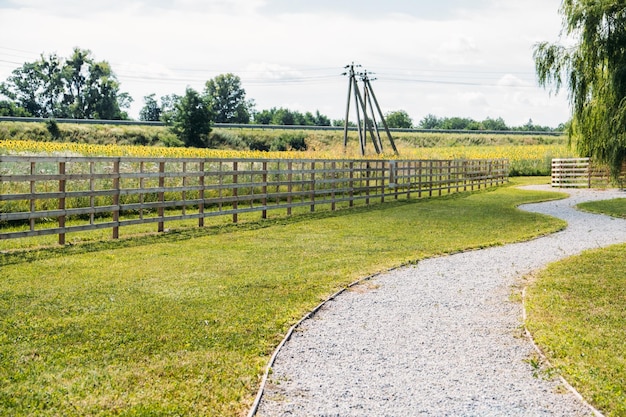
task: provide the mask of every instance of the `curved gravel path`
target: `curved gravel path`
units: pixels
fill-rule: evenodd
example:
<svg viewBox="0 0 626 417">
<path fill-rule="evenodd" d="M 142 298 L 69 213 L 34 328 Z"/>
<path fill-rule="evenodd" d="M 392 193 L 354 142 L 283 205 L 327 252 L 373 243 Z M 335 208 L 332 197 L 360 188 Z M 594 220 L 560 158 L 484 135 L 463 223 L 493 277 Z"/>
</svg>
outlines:
<svg viewBox="0 0 626 417">
<path fill-rule="evenodd" d="M 395 416 L 589 416 L 592 412 L 556 380 L 535 377 L 529 359 L 535 353 L 532 344 L 523 334 L 522 305 L 510 297 L 522 276 L 547 264 L 583 251 L 626 241 L 626 221 L 576 211 L 573 206 L 582 201 L 626 197 L 623 191 L 561 190 L 571 194 L 569 199 L 522 206 L 524 210 L 544 213 L 566 220 L 569 225 L 564 231 L 532 241 L 424 260 L 413 266 L 388 272 L 347 291 L 328 303 L 310 319 L 304 321 L 279 352 L 256 416 Z M 532 188 L 550 190 L 549 185 Z"/>
</svg>

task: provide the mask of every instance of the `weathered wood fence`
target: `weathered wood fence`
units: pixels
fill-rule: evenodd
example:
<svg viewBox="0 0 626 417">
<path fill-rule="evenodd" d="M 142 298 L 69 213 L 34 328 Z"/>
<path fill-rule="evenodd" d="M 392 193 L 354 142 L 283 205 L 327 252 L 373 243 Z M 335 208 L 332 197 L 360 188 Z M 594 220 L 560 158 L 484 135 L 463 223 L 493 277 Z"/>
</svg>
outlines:
<svg viewBox="0 0 626 417">
<path fill-rule="evenodd" d="M 235 223 L 241 213 L 260 212 L 265 219 L 269 210 L 284 210 L 288 216 L 295 207 L 308 207 L 311 212 L 323 204 L 334 210 L 337 204 L 352 206 L 358 200 L 383 202 L 388 198 L 433 196 L 500 185 L 508 180 L 508 160 L 315 160 L 239 159 L 116 158 L 0 156 L 0 239 L 6 239 L 58 234 L 60 244 L 65 244 L 66 233 L 99 229 L 112 229 L 112 238 L 119 238 L 119 227 L 156 222 L 158 231 L 163 231 L 165 222 L 196 219 L 199 227 L 204 226 L 204 218 L 230 215 Z M 18 224 L 27 225 L 18 231 L 6 228 Z"/>
<path fill-rule="evenodd" d="M 588 188 L 597 187 L 601 188 L 609 186 L 611 182 L 609 168 L 593 164 L 591 158 L 562 158 L 552 160 L 551 171 L 551 183 L 553 187 L 566 188 Z M 622 182 L 626 177 L 626 163 L 622 170 Z"/>
</svg>

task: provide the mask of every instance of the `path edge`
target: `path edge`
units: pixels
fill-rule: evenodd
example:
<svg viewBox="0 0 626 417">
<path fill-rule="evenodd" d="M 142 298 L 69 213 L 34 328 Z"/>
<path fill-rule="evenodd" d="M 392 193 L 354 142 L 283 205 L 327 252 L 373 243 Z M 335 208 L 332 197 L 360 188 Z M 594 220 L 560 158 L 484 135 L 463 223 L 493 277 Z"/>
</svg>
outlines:
<svg viewBox="0 0 626 417">
<path fill-rule="evenodd" d="M 544 352 L 535 341 L 527 326 L 526 292 L 529 285 L 526 285 L 522 290 L 522 317 L 525 335 L 530 342 L 536 352 L 545 364 L 552 369 L 556 369 L 551 363 Z M 560 383 L 571 393 L 585 406 L 590 410 L 595 417 L 605 417 L 604 414 L 592 405 L 559 373 L 557 373 Z"/>
</svg>

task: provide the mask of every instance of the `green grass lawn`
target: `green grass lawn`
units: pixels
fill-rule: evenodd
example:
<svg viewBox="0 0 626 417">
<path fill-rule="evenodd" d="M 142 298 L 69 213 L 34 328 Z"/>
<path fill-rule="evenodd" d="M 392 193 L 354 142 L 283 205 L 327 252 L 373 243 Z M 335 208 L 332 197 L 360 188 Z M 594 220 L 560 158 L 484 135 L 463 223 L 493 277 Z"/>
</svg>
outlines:
<svg viewBox="0 0 626 417">
<path fill-rule="evenodd" d="M 605 214 L 615 217 L 622 218 L 626 218 L 626 198 L 619 198 L 619 199 L 585 202 L 587 203 L 582 203 L 577 206 L 578 208 L 589 212 Z"/>
<path fill-rule="evenodd" d="M 235 416 L 244 414 L 252 402 L 268 357 L 291 325 L 329 295 L 358 278 L 435 255 L 528 239 L 563 228 L 563 221 L 515 209 L 520 204 L 557 197 L 561 194 L 525 191 L 504 187 L 492 191 L 423 200 L 392 202 L 369 207 L 230 226 L 219 226 L 123 240 L 0 254 L 0 415 L 23 416 Z"/>
<path fill-rule="evenodd" d="M 626 252 L 626 245 L 617 245 L 605 249 L 593 250 L 551 265 L 534 279 L 527 292 L 528 328 L 551 362 L 558 370 L 582 395 L 607 416 L 626 416 L 626 272 L 624 256 Z M 604 213 L 619 217 L 626 217 L 626 199 L 585 203 L 581 205 L 585 210 Z"/>
</svg>

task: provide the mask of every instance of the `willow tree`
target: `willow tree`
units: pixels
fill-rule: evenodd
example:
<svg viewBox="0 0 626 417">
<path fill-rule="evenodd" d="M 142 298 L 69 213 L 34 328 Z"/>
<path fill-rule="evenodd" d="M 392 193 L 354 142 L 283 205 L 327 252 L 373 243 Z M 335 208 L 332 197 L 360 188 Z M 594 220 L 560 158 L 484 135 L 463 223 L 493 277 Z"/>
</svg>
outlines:
<svg viewBox="0 0 626 417">
<path fill-rule="evenodd" d="M 539 83 L 544 87 L 553 86 L 556 94 L 564 85 L 569 91 L 569 99 L 572 110 L 572 123 L 569 131 L 570 141 L 574 140 L 581 155 L 594 158 L 598 162 L 608 164 L 614 177 L 618 176 L 622 165 L 626 160 L 626 2 L 622 0 L 564 0 L 559 11 L 563 17 L 563 28 L 561 34 L 564 39 L 563 43 L 540 43 L 535 46 L 534 57 Z"/>
</svg>

